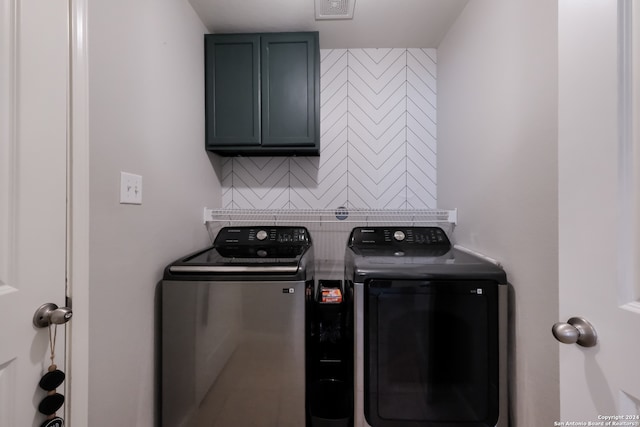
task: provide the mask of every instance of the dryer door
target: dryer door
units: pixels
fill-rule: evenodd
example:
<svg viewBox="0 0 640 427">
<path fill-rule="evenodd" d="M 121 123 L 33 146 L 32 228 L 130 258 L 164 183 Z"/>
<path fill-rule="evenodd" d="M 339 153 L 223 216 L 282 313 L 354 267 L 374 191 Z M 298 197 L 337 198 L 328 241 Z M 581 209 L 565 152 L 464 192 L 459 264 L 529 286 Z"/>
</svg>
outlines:
<svg viewBox="0 0 640 427">
<path fill-rule="evenodd" d="M 492 282 L 474 281 L 455 282 L 372 280 L 365 284 L 364 307 L 364 360 L 365 415 L 369 425 L 377 427 L 431 427 L 461 423 L 467 426 L 495 426 L 499 415 L 498 398 L 498 285 Z"/>
</svg>

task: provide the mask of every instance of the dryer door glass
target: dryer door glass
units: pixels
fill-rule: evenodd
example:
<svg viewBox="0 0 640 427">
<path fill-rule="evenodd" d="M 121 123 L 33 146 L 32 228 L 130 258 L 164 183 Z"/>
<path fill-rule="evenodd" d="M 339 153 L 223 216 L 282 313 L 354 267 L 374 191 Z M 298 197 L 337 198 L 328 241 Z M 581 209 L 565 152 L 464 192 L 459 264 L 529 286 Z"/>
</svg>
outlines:
<svg viewBox="0 0 640 427">
<path fill-rule="evenodd" d="M 370 424 L 377 426 L 397 426 L 400 421 L 412 422 L 412 426 L 432 425 L 426 423 L 470 423 L 474 426 L 495 425 L 498 415 L 498 347 L 497 284 L 481 282 L 380 281 L 371 280 L 365 288 L 365 413 Z"/>
</svg>

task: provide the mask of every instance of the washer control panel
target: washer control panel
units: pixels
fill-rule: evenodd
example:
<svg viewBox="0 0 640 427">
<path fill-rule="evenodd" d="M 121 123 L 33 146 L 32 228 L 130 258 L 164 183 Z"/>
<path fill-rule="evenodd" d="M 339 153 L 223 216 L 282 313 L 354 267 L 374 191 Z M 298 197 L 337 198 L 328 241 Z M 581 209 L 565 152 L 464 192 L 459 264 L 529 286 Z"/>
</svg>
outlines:
<svg viewBox="0 0 640 427">
<path fill-rule="evenodd" d="M 428 246 L 450 246 L 450 242 L 446 234 L 442 228 L 438 227 L 358 227 L 353 229 L 350 240 L 350 245 L 358 247 L 383 246 L 401 246 L 405 247 Z"/>
<path fill-rule="evenodd" d="M 289 245 L 294 244 L 301 244 L 306 245 L 310 244 L 310 237 L 306 228 L 301 227 L 268 226 L 264 227 L 226 227 L 222 228 L 216 237 L 214 244 L 215 246 L 236 245 L 274 245 L 285 244 Z"/>
</svg>

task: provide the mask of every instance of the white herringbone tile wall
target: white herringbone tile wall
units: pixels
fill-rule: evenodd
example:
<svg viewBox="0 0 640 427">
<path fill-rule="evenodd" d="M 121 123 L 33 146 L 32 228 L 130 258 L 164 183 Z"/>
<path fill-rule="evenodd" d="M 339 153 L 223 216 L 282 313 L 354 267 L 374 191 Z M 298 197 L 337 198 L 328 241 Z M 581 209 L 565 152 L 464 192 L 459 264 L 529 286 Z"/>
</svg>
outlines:
<svg viewBox="0 0 640 427">
<path fill-rule="evenodd" d="M 343 206 L 350 208 L 395 209 L 413 209 L 436 208 L 436 49 L 371 49 L 325 50 L 321 52 L 321 153 L 319 157 L 228 157 L 223 160 L 223 207 L 235 209 L 249 208 L 292 209 L 332 208 Z"/>
</svg>

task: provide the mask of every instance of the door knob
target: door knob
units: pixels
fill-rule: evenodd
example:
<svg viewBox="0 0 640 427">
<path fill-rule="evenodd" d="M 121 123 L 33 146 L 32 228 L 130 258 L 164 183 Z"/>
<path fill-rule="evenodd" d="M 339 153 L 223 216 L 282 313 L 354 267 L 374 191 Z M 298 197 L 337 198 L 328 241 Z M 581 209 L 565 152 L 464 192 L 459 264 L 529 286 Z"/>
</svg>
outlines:
<svg viewBox="0 0 640 427">
<path fill-rule="evenodd" d="M 59 307 L 55 304 L 51 303 L 46 303 L 39 307 L 36 311 L 33 318 L 33 322 L 36 327 L 41 328 L 47 327 L 51 324 L 63 324 L 68 322 L 71 318 L 73 314 L 72 310 L 67 307 Z"/>
<path fill-rule="evenodd" d="M 579 317 L 572 317 L 565 323 L 559 322 L 553 325 L 552 332 L 555 338 L 561 343 L 570 344 L 576 343 L 581 346 L 586 347 L 592 347 L 596 345 L 597 341 L 597 334 L 595 329 L 591 323 L 584 319 Z"/>
</svg>

